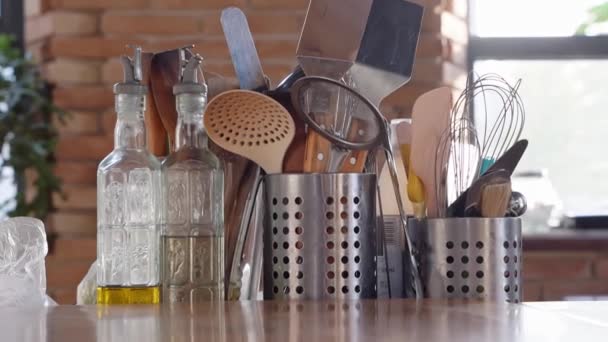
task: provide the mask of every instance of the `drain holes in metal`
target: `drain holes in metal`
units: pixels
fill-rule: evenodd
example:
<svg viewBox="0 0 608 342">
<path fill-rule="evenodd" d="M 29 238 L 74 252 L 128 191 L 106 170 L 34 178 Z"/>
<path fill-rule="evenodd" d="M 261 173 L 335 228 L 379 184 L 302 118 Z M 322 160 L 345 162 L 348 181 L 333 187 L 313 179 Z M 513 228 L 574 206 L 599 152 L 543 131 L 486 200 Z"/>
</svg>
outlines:
<svg viewBox="0 0 608 342">
<path fill-rule="evenodd" d="M 483 293 L 484 291 L 484 287 L 480 285 L 476 288 L 477 293 Z"/>
<path fill-rule="evenodd" d="M 347 264 L 348 262 L 348 257 L 344 256 L 341 258 L 341 262 L 344 264 Z"/>
<path fill-rule="evenodd" d="M 355 275 L 356 278 L 360 278 L 361 274 L 360 271 L 355 271 L 354 275 Z"/>
<path fill-rule="evenodd" d="M 334 242 L 330 241 L 328 241 L 326 245 L 328 249 L 333 249 L 334 247 Z"/>
<path fill-rule="evenodd" d="M 454 276 L 454 272 L 452 271 L 447 271 L 446 276 L 449 278 L 453 278 Z"/>
<path fill-rule="evenodd" d="M 335 202 L 334 201 L 333 197 L 328 197 L 326 200 L 327 205 L 331 205 Z"/>
<path fill-rule="evenodd" d="M 277 227 L 273 227 L 272 231 L 274 235 L 278 234 L 278 228 Z"/>
<path fill-rule="evenodd" d="M 516 248 L 517 248 L 517 241 L 513 241 L 513 247 Z"/>
<path fill-rule="evenodd" d="M 354 263 L 359 263 L 360 261 L 360 257 L 359 256 L 355 256 L 354 261 L 356 262 Z"/>
<path fill-rule="evenodd" d="M 449 293 L 453 293 L 454 291 L 454 287 L 450 285 L 446 287 L 447 292 Z"/>
<path fill-rule="evenodd" d="M 295 245 L 297 249 L 302 249 L 303 247 L 303 242 L 301 241 L 297 241 Z"/>
<path fill-rule="evenodd" d="M 478 256 L 476 259 L 476 261 L 478 264 L 482 264 L 484 262 L 484 258 L 482 256 Z"/>
<path fill-rule="evenodd" d="M 300 265 L 303 263 L 303 258 L 302 256 L 298 256 L 296 259 L 296 263 Z"/>
<path fill-rule="evenodd" d="M 355 219 L 359 219 L 360 217 L 360 213 L 357 211 L 355 211 L 353 215 L 353 216 Z"/>
<path fill-rule="evenodd" d="M 303 273 L 300 271 L 298 271 L 297 275 L 297 279 L 302 279 L 303 277 Z"/>
<path fill-rule="evenodd" d="M 273 263 L 276 264 L 278 263 L 278 259 L 275 255 L 275 257 L 273 257 Z"/>
<path fill-rule="evenodd" d="M 452 264 L 454 262 L 454 258 L 452 256 L 448 256 L 446 259 L 446 261 L 448 264 Z"/>
<path fill-rule="evenodd" d="M 359 285 L 355 286 L 355 289 L 354 289 L 356 293 L 360 293 L 361 290 Z"/>
<path fill-rule="evenodd" d="M 326 233 L 329 234 L 333 234 L 334 232 L 334 228 L 332 226 L 328 226 L 326 229 Z"/>
<path fill-rule="evenodd" d="M 302 198 L 298 197 L 295 198 L 295 202 L 297 205 L 301 205 L 302 203 Z"/>
<path fill-rule="evenodd" d="M 303 231 L 303 228 L 298 226 L 298 227 L 295 228 L 295 231 L 297 235 L 301 235 Z"/>
<path fill-rule="evenodd" d="M 283 205 L 288 205 L 289 201 L 287 197 L 284 197 L 282 200 Z"/>
<path fill-rule="evenodd" d="M 345 241 L 344 240 L 341 244 L 342 249 L 347 249 L 348 247 L 348 243 Z"/>
<path fill-rule="evenodd" d="M 348 273 L 347 271 L 343 271 L 341 274 L 342 278 L 346 279 L 347 277 L 348 279 Z"/>
<path fill-rule="evenodd" d="M 504 291 L 508 293 L 510 290 L 510 286 L 509 285 L 505 285 L 504 287 Z"/>
<path fill-rule="evenodd" d="M 283 248 L 286 249 L 290 248 L 289 247 L 289 243 L 288 242 L 284 242 L 283 244 Z"/>
<path fill-rule="evenodd" d="M 289 263 L 289 259 L 286 255 L 283 259 L 284 264 L 288 264 Z"/>
<path fill-rule="evenodd" d="M 483 242 L 479 241 L 476 242 L 476 246 L 478 249 L 482 249 L 484 246 Z"/>
<path fill-rule="evenodd" d="M 328 271 L 327 274 L 328 279 L 334 279 L 335 277 L 335 273 L 332 271 Z"/>
<path fill-rule="evenodd" d="M 296 219 L 301 220 L 303 218 L 303 214 L 300 212 L 296 212 L 295 217 Z"/>
<path fill-rule="evenodd" d="M 272 204 L 275 205 L 277 205 L 278 201 L 277 198 L 273 198 L 272 200 Z"/>
<path fill-rule="evenodd" d="M 290 274 L 288 273 L 290 272 L 285 271 L 283 274 L 284 279 L 289 279 Z"/>
<path fill-rule="evenodd" d="M 343 195 L 340 199 L 340 203 L 343 204 L 347 204 L 348 201 L 346 197 L 344 196 Z"/>
<path fill-rule="evenodd" d="M 282 216 L 283 219 L 285 220 L 289 219 L 289 214 L 286 212 L 284 212 Z"/>
<path fill-rule="evenodd" d="M 347 286 L 343 286 L 341 290 L 343 294 L 347 294 L 348 292 L 349 291 Z"/>
<path fill-rule="evenodd" d="M 354 243 L 354 247 L 356 248 L 360 248 L 360 242 L 359 241 L 355 241 Z"/>
<path fill-rule="evenodd" d="M 335 260 L 333 256 L 329 256 L 328 258 L 327 256 L 327 262 L 328 264 L 332 264 L 336 261 Z"/>
<path fill-rule="evenodd" d="M 359 234 L 360 230 L 361 229 L 357 226 L 355 226 L 354 229 L 355 234 Z"/>
<path fill-rule="evenodd" d="M 463 285 L 461 289 L 463 293 L 468 293 L 469 291 L 469 287 L 467 285 Z"/>
<path fill-rule="evenodd" d="M 335 287 L 333 286 L 328 286 L 327 291 L 330 294 L 334 294 L 335 292 Z"/>
<path fill-rule="evenodd" d="M 506 255 L 503 259 L 505 264 L 509 262 L 510 258 L 507 256 Z"/>
<path fill-rule="evenodd" d="M 302 286 L 298 286 L 296 287 L 296 291 L 298 294 L 302 294 L 304 290 Z"/>
<path fill-rule="evenodd" d="M 278 214 L 277 213 L 273 213 L 272 218 L 273 216 L 273 220 L 277 220 L 278 218 Z"/>
<path fill-rule="evenodd" d="M 273 287 L 273 291 L 276 295 L 277 294 L 279 290 L 277 286 L 275 286 Z"/>
<path fill-rule="evenodd" d="M 509 242 L 508 241 L 504 241 L 503 246 L 505 249 L 509 248 Z"/>
<path fill-rule="evenodd" d="M 347 234 L 348 230 L 349 229 L 345 226 L 342 226 L 341 229 L 341 233 L 343 234 Z"/>
<path fill-rule="evenodd" d="M 477 271 L 476 273 L 476 277 L 480 279 L 484 277 L 484 272 L 482 271 Z"/>
<path fill-rule="evenodd" d="M 287 295 L 288 294 L 290 293 L 290 289 L 289 286 L 284 286 L 283 289 L 283 293 Z"/>
<path fill-rule="evenodd" d="M 469 272 L 467 271 L 462 271 L 461 276 L 463 277 L 461 278 L 467 279 L 469 276 Z"/>
<path fill-rule="evenodd" d="M 467 264 L 469 261 L 469 260 L 468 256 L 462 256 L 461 261 L 463 264 Z"/>
<path fill-rule="evenodd" d="M 355 204 L 359 204 L 360 200 L 359 197 L 354 197 L 353 199 L 353 203 Z"/>
<path fill-rule="evenodd" d="M 468 249 L 469 245 L 470 244 L 466 241 L 463 241 L 461 244 L 462 249 Z"/>
<path fill-rule="evenodd" d="M 287 227 L 283 227 L 283 228 L 282 230 L 285 235 L 287 235 L 289 232 L 289 228 Z"/>
<path fill-rule="evenodd" d="M 454 243 L 452 241 L 448 241 L 447 243 L 446 241 L 446 248 L 451 249 L 454 247 Z"/>
<path fill-rule="evenodd" d="M 504 277 L 507 278 L 510 276 L 510 272 L 508 271 L 504 271 Z"/>
<path fill-rule="evenodd" d="M 326 218 L 329 220 L 333 219 L 334 217 L 334 213 L 330 211 L 331 212 L 327 212 L 326 214 Z"/>
<path fill-rule="evenodd" d="M 348 216 L 347 212 L 344 212 L 344 211 L 340 213 L 340 218 L 344 220 L 345 220 L 349 217 Z"/>
<path fill-rule="evenodd" d="M 278 272 L 274 271 L 273 273 L 273 277 L 274 279 L 278 279 Z"/>
</svg>

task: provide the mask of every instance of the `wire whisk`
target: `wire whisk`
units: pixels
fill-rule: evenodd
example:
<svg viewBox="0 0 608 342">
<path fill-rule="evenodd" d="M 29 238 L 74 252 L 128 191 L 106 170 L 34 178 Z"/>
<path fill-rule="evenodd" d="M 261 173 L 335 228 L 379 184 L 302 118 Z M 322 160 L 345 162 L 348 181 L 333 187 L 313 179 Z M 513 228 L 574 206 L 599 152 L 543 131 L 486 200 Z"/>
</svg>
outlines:
<svg viewBox="0 0 608 342">
<path fill-rule="evenodd" d="M 471 76 L 468 81 L 468 86 L 455 103 L 453 116 L 466 117 L 472 120 L 477 128 L 477 133 L 481 147 L 482 164 L 479 173 L 484 173 L 494 162 L 498 158 L 516 142 L 520 139 L 525 122 L 526 113 L 519 91 L 522 80 L 518 79 L 513 86 L 502 77 L 496 74 L 485 74 L 477 77 Z"/>
</svg>

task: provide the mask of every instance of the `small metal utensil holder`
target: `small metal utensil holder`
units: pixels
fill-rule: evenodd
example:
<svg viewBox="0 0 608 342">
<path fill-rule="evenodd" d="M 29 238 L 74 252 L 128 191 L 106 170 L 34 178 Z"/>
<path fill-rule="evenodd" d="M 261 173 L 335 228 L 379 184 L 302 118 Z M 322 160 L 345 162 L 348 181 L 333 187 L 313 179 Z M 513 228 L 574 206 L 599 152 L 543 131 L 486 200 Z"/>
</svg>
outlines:
<svg viewBox="0 0 608 342">
<path fill-rule="evenodd" d="M 376 252 L 376 176 L 372 174 L 279 174 L 267 175 L 265 179 L 265 197 L 266 213 L 264 229 L 264 299 L 352 299 L 375 298 L 377 293 Z"/>
<path fill-rule="evenodd" d="M 414 244 L 417 248 L 424 294 L 424 298 L 454 298 L 477 299 L 518 303 L 522 300 L 522 226 L 520 218 L 448 218 L 422 220 L 410 219 L 408 223 Z"/>
</svg>

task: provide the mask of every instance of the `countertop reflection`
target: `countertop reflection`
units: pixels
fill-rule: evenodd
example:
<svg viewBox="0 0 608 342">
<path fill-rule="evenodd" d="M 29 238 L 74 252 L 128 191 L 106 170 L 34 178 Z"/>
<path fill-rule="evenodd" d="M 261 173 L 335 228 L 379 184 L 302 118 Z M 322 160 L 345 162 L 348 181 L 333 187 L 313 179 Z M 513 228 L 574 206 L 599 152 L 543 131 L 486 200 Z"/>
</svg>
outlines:
<svg viewBox="0 0 608 342">
<path fill-rule="evenodd" d="M 454 301 L 435 301 L 381 300 L 348 302 L 240 302 L 212 303 L 193 307 L 174 305 L 148 306 L 63 306 L 35 309 L 0 308 L 0 341 L 144 341 L 148 342 L 163 341 L 383 341 L 542 341 L 557 340 L 604 341 L 608 332 L 608 303 L 534 303 L 521 305 Z"/>
</svg>

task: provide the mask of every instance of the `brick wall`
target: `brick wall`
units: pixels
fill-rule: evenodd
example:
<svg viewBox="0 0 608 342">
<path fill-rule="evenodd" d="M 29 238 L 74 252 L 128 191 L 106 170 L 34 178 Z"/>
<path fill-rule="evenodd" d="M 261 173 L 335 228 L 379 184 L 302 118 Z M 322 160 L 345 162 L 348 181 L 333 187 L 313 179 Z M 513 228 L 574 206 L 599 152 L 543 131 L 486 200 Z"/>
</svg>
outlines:
<svg viewBox="0 0 608 342">
<path fill-rule="evenodd" d="M 112 111 L 113 99 L 111 85 L 122 78 L 117 56 L 126 52 L 125 44 L 142 44 L 146 50 L 161 50 L 194 43 L 197 51 L 205 57 L 204 68 L 229 76 L 234 74 L 219 22 L 219 12 L 224 6 L 235 5 L 245 9 L 266 74 L 276 83 L 295 66 L 295 51 L 308 0 L 25 0 L 26 17 L 26 37 L 28 49 L 42 65 L 45 77 L 55 86 L 53 94 L 55 103 L 73 114 L 68 126 L 60 126 L 56 173 L 64 180 L 65 199 L 58 196 L 54 199 L 57 210 L 47 221 L 48 229 L 57 235 L 57 239 L 47 260 L 48 285 L 49 292 L 59 303 L 75 303 L 75 287 L 95 258 L 95 245 L 96 165 L 112 148 L 112 138 L 115 115 Z M 466 0 L 427 0 L 420 2 L 427 6 L 413 80 L 407 89 L 389 98 L 384 105 L 385 109 L 408 115 L 414 100 L 420 94 L 441 84 L 462 84 L 466 62 L 467 28 L 464 19 L 466 15 Z M 405 99 L 398 105 L 394 104 L 396 98 Z"/>
</svg>

